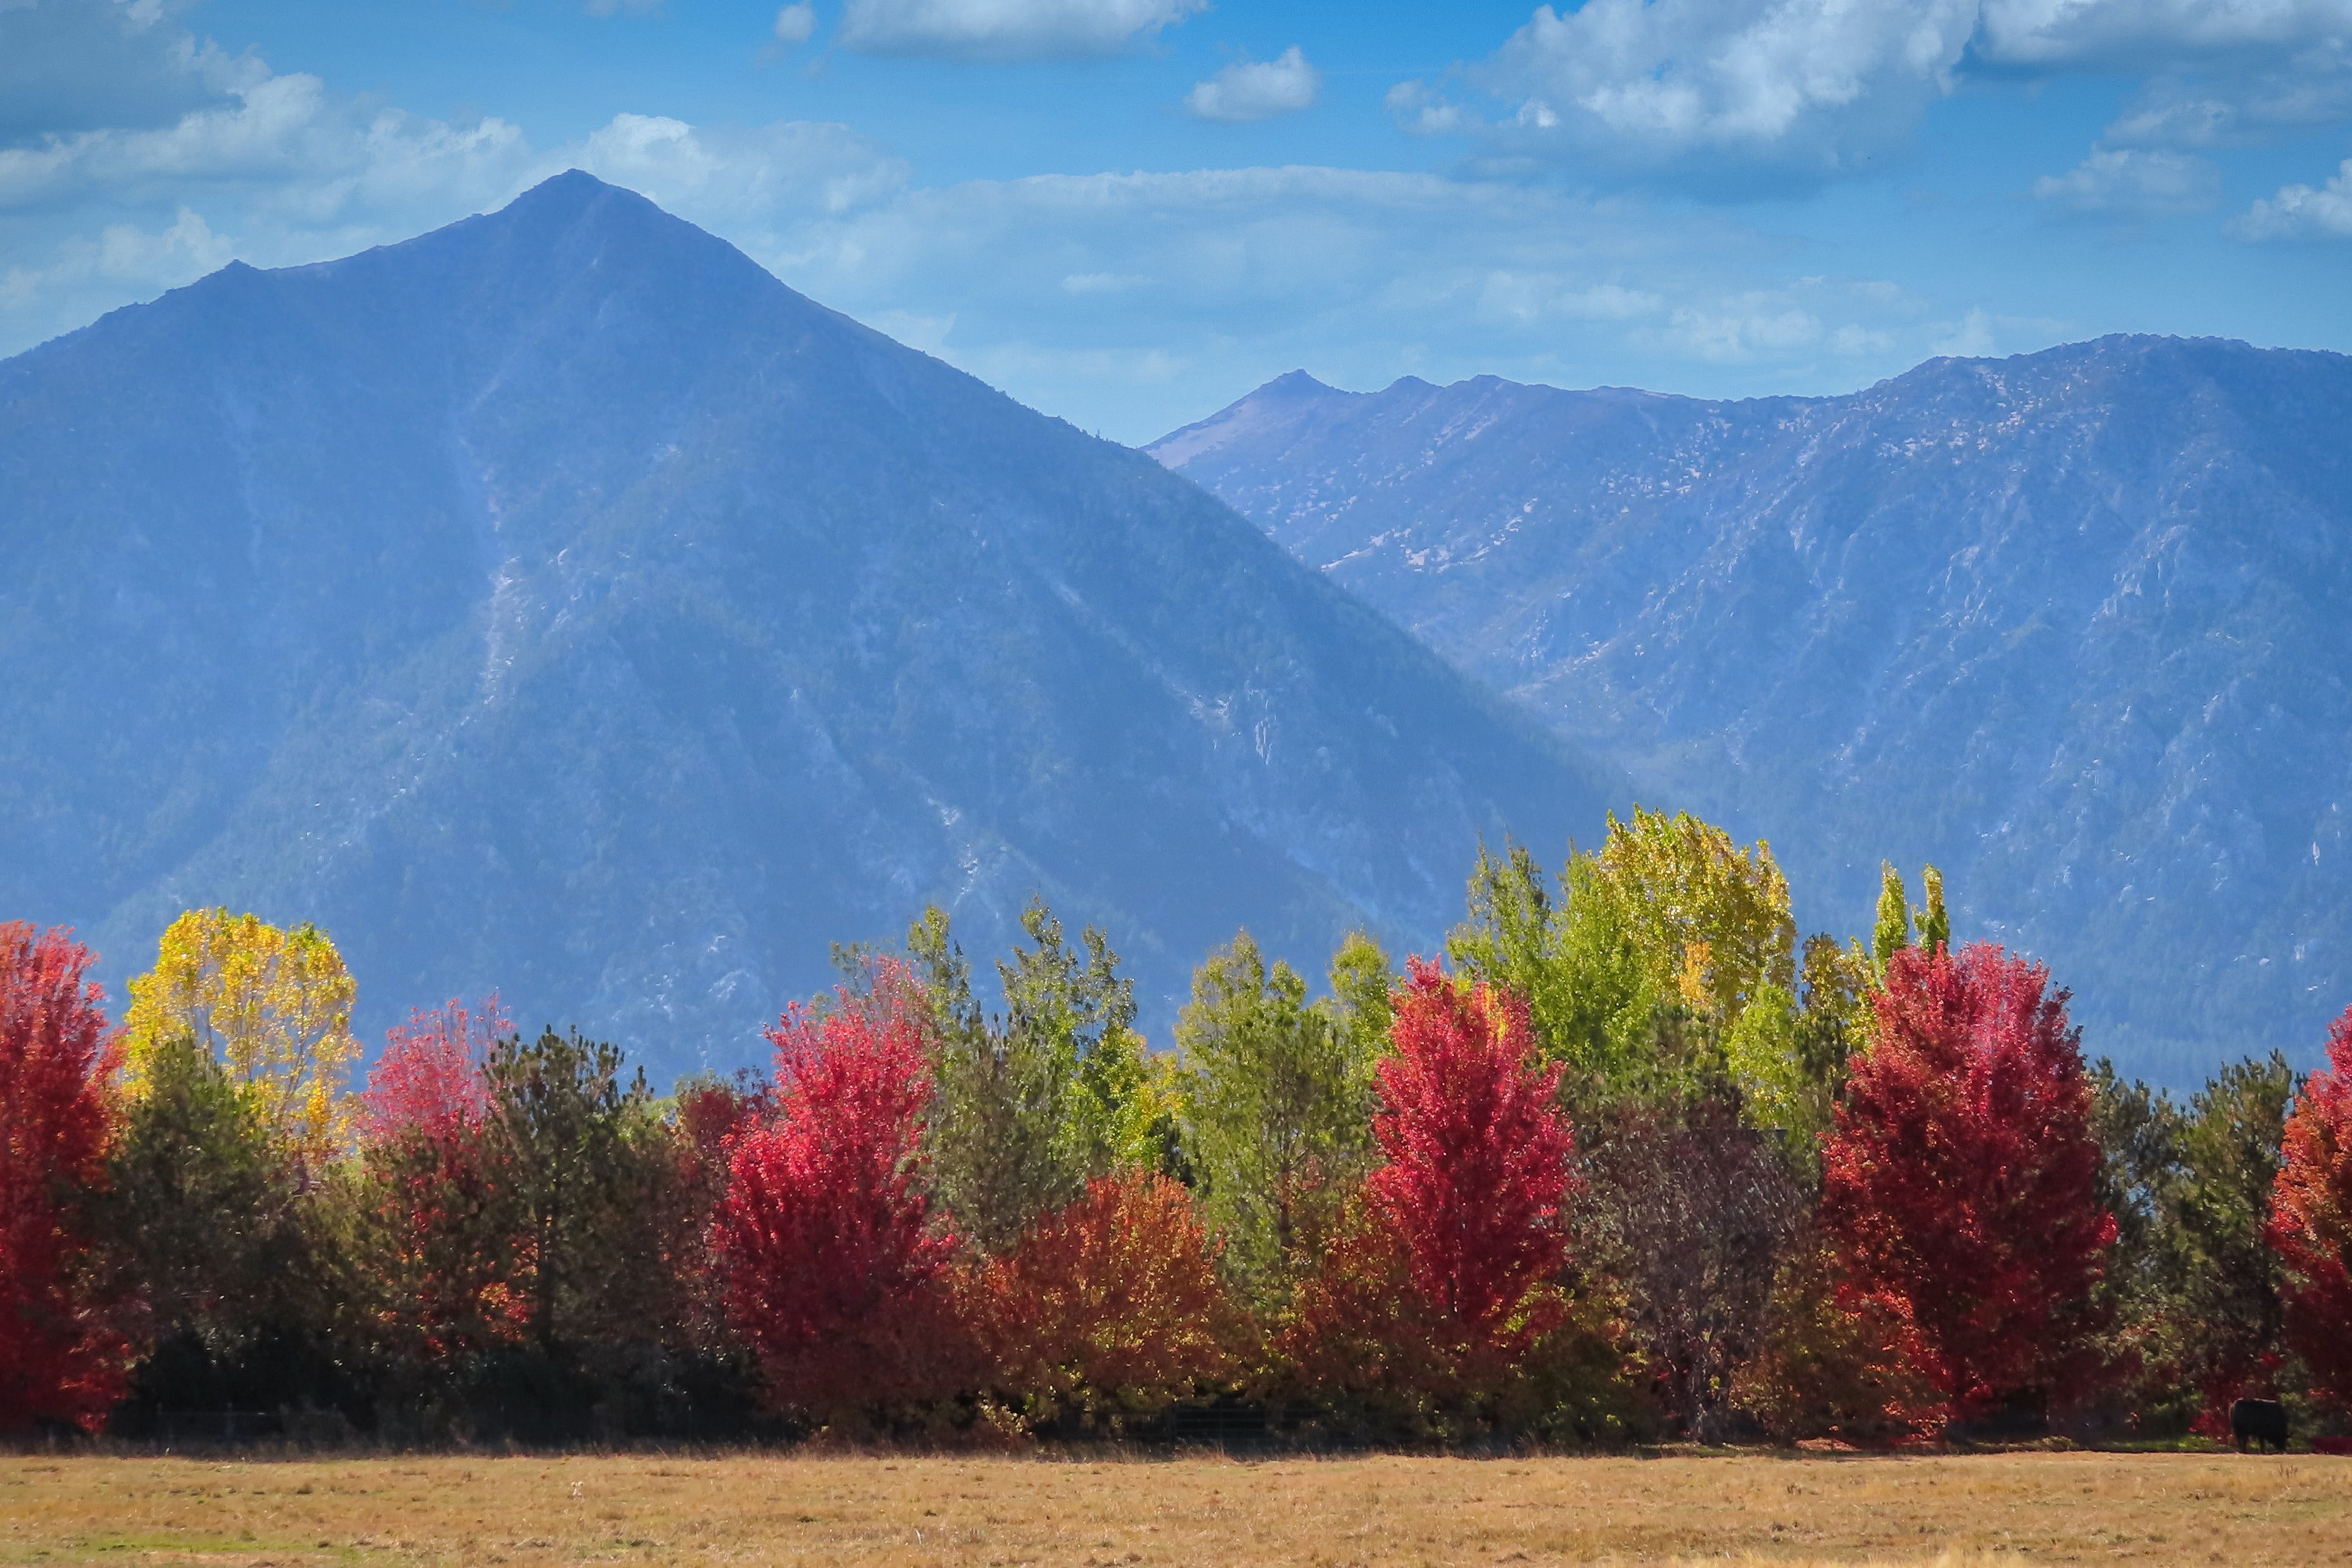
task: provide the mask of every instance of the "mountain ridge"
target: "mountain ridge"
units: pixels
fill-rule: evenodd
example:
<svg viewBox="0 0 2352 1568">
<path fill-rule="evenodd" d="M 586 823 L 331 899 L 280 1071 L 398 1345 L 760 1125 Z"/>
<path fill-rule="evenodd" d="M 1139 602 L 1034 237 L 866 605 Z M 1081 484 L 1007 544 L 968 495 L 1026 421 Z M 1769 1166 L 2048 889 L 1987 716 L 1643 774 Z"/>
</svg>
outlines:
<svg viewBox="0 0 2352 1568">
<path fill-rule="evenodd" d="M 1943 358 L 1842 397 L 1716 400 L 1475 381 L 1238 403 L 1152 447 L 1292 550 L 1631 774 L 1645 798 L 1715 814 L 1780 852 L 1815 924 L 1864 930 L 1880 857 L 1944 865 L 1966 932 L 1996 936 L 2049 959 L 2099 1048 L 2166 1079 L 2193 1083 L 2216 1056 L 2275 1046 L 2307 1062 L 2352 976 L 2339 963 L 2352 915 L 2328 872 L 2352 762 L 2352 667 L 2327 637 L 2352 589 L 2341 425 L 2352 412 L 2352 360 L 2328 353 L 2121 335 L 1997 362 Z"/>
</svg>

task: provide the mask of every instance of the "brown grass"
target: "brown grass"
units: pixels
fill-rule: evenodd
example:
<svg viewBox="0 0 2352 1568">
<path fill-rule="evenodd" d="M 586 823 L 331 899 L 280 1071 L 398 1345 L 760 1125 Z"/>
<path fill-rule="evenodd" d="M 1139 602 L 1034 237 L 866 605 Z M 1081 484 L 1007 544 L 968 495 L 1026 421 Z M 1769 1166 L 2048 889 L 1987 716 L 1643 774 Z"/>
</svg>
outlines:
<svg viewBox="0 0 2352 1568">
<path fill-rule="evenodd" d="M 639 1563 L 1312 1565 L 1725 1561 L 1780 1563 L 2096 1562 L 2253 1564 L 2352 1563 L 2352 1459 L 2037 1453 L 1917 1458 L 1733 1457 L 1458 1459 L 1394 1457 L 1318 1459 L 613 1456 L 223 1460 L 137 1458 L 0 1458 L 0 1562 L 11 1563 Z"/>
</svg>

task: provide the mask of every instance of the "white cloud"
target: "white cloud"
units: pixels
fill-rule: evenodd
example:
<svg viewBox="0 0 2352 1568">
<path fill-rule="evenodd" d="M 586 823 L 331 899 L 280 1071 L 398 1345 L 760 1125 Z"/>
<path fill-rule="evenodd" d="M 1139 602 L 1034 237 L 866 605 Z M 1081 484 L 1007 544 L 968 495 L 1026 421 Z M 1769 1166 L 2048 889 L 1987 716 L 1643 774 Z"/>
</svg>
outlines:
<svg viewBox="0 0 2352 1568">
<path fill-rule="evenodd" d="M 2035 198 L 2083 215 L 2125 217 L 2156 217 L 2208 211 L 2221 199 L 2219 170 L 2205 158 L 2171 152 L 2106 148 L 2096 150 L 2065 175 L 2040 177 L 2032 188 Z"/>
<path fill-rule="evenodd" d="M 814 35 L 816 24 L 814 7 L 805 0 L 796 0 L 796 3 L 784 5 L 777 13 L 772 26 L 773 37 L 780 43 L 790 46 L 807 42 Z"/>
<path fill-rule="evenodd" d="M 1024 401 L 1129 441 L 1151 438 L 1302 363 L 1346 385 L 1378 386 L 1409 372 L 1442 381 L 1485 372 L 1559 384 L 1675 384 L 1743 393 L 1838 390 L 1903 369 L 1924 354 L 1930 305 L 1870 279 L 1800 279 L 1759 289 L 1780 247 L 1724 215 L 1586 197 L 1521 183 L 1307 167 L 1054 176 L 913 189 L 821 225 L 789 256 L 758 255 L 796 288 L 868 321 L 893 309 L 955 320 L 939 353 Z"/>
<path fill-rule="evenodd" d="M 147 293 L 189 283 L 226 264 L 236 256 L 234 240 L 215 233 L 202 216 L 183 206 L 170 226 L 152 232 L 130 224 L 107 225 L 95 241 L 72 236 L 58 246 L 52 260 L 43 267 L 15 266 L 0 276 L 0 310 L 21 308 L 28 301 L 92 283 Z"/>
<path fill-rule="evenodd" d="M 1474 115 L 1433 92 L 1424 82 L 1414 80 L 1395 84 L 1384 94 L 1383 108 L 1404 130 L 1412 134 L 1436 135 L 1471 129 L 1477 123 Z"/>
<path fill-rule="evenodd" d="M 592 134 L 571 153 L 572 162 L 602 179 L 636 190 L 678 216 L 742 232 L 769 230 L 780 222 L 845 212 L 893 194 L 908 181 L 908 166 L 846 126 L 816 122 L 782 122 L 757 128 L 695 127 L 673 119 L 623 113 Z"/>
<path fill-rule="evenodd" d="M 209 44 L 201 46 L 153 0 L 21 0 L 0 5 L 0 147 L 35 143 L 52 136 L 110 127 L 143 129 L 170 125 L 190 110 L 220 101 L 250 68 Z"/>
<path fill-rule="evenodd" d="M 1983 309 L 1972 307 L 1959 322 L 1948 324 L 1949 331 L 1932 341 L 1930 352 L 1937 356 L 1970 358 L 1989 356 L 1994 353 L 1994 340 L 1991 319 Z"/>
<path fill-rule="evenodd" d="M 2237 105 L 2220 98 L 2202 94 L 2192 96 L 2174 92 L 2147 95 L 2109 125 L 2100 139 L 2109 146 L 2212 147 L 2238 139 L 2241 118 Z"/>
<path fill-rule="evenodd" d="M 1566 15 L 1543 5 L 1471 79 L 1499 101 L 1504 116 L 1475 122 L 1513 152 L 1594 157 L 1629 167 L 1654 167 L 1684 162 L 1719 174 L 1763 164 L 1814 179 L 1850 170 L 1894 127 L 1907 127 L 1925 105 L 1946 90 L 1975 24 L 1977 0 L 1589 0 Z M 1389 99 L 1391 110 L 1423 131 L 1462 127 L 1466 118 L 1419 84 L 1410 84 Z"/>
<path fill-rule="evenodd" d="M 1301 48 L 1294 45 L 1271 62 L 1237 61 L 1193 86 L 1183 102 L 1197 118 L 1222 122 L 1256 121 L 1312 107 L 1320 92 L 1321 74 L 1305 59 Z"/>
<path fill-rule="evenodd" d="M 1717 361 L 1746 361 L 1762 353 L 1809 347 L 1822 338 L 1822 322 L 1815 316 L 1800 309 L 1743 314 L 1726 314 L 1699 310 L 1678 310 L 1673 315 L 1672 334 L 1704 359 Z"/>
<path fill-rule="evenodd" d="M 1207 6 L 1208 0 L 847 0 L 835 36 L 844 48 L 872 55 L 928 57 L 995 63 L 1113 55 Z"/>
<path fill-rule="evenodd" d="M 2339 49 L 2352 28 L 2352 0 L 1985 0 L 1977 51 L 1988 60 L 2017 66 L 2116 68 L 2209 65 L 2221 53 L 2258 53 L 2272 58 L 2313 47 Z"/>
<path fill-rule="evenodd" d="M 1119 293 L 1149 285 L 1152 280 L 1146 277 L 1104 272 L 1066 274 L 1062 280 L 1062 288 L 1065 292 L 1075 295 Z"/>
<path fill-rule="evenodd" d="M 2232 220 L 2226 229 L 2233 237 L 2251 241 L 2287 239 L 2352 237 L 2352 159 L 2347 159 L 2322 188 L 2299 184 L 2284 186 L 2271 199 L 2255 201 L 2246 213 Z"/>
<path fill-rule="evenodd" d="M 2259 139 L 2276 128 L 2330 124 L 2352 115 L 2352 0 L 1590 0 L 1570 10 L 1543 5 L 1486 61 L 1454 71 L 1446 92 L 1427 79 L 1397 83 L 1384 102 L 1400 127 L 1414 134 L 1468 134 L 1483 143 L 1484 166 L 1501 170 L 1564 163 L 1588 179 L 1655 175 L 1685 187 L 1739 196 L 1874 173 L 1907 138 L 1927 106 L 1965 81 L 2072 73 L 2142 78 L 2136 99 L 2102 139 L 2102 149 L 2207 147 Z"/>
<path fill-rule="evenodd" d="M 1498 270 L 1486 279 L 1481 295 L 1481 311 L 1491 317 L 1529 325 L 1549 321 L 1624 321 L 1656 314 L 1665 303 L 1658 294 L 1608 282 L 1579 286 L 1549 277 L 1531 277 Z"/>
</svg>

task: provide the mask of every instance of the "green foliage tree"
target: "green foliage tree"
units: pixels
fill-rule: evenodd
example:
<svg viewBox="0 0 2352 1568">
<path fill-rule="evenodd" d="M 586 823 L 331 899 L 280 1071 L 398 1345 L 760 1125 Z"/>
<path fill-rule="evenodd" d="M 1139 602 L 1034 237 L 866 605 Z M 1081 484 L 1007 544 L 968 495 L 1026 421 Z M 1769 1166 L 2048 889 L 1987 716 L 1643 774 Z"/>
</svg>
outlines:
<svg viewBox="0 0 2352 1568">
<path fill-rule="evenodd" d="M 1354 935 L 1332 961 L 1333 996 L 1310 1005 L 1305 981 L 1280 960 L 1268 968 L 1255 942 L 1244 930 L 1198 968 L 1176 1034 L 1184 1057 L 1182 1129 L 1185 1150 L 1206 1215 L 1224 1240 L 1227 1260 L 1248 1289 L 1260 1297 L 1279 1295 L 1299 1260 L 1300 1250 L 1326 1237 L 1347 1192 L 1370 1163 L 1373 1065 L 1384 1040 L 1370 1026 L 1387 1009 L 1387 963 L 1369 938 Z M 1368 994 L 1375 977 L 1380 987 L 1377 1013 Z"/>
<path fill-rule="evenodd" d="M 128 1102 L 122 1131 L 111 1153 L 100 1227 L 114 1266 L 136 1289 L 142 1306 L 140 1338 L 148 1353 L 134 1375 L 133 1399 L 145 1406 L 173 1409 L 266 1406 L 272 1389 L 284 1389 L 294 1363 L 316 1354 L 331 1324 L 325 1196 L 296 1149 L 287 1148 L 263 1105 L 192 1032 L 150 1041 L 141 1092 Z"/>
<path fill-rule="evenodd" d="M 1049 907 L 1036 898 L 1021 916 L 1029 942 L 997 965 L 1006 1009 L 1001 1018 L 989 1020 L 972 994 L 970 970 L 944 911 L 933 906 L 909 929 L 908 961 L 928 1001 L 936 1100 L 925 1133 L 935 1188 L 959 1230 L 985 1254 L 1010 1249 L 1034 1216 L 1075 1202 L 1091 1178 L 1121 1169 L 1157 1168 L 1169 1163 L 1176 1100 L 1169 1066 L 1150 1059 L 1135 1029 L 1132 983 L 1117 973 L 1117 958 L 1100 930 L 1086 927 L 1074 947 Z"/>
<path fill-rule="evenodd" d="M 530 1304 L 530 1329 L 542 1349 L 607 1327 L 625 1295 L 641 1283 L 631 1265 L 641 1264 L 648 1168 L 667 1154 L 667 1134 L 640 1071 L 625 1084 L 621 1078 L 622 1054 L 615 1046 L 547 1028 L 535 1040 L 511 1035 L 495 1046 L 483 1070 L 490 1091 L 492 1130 L 502 1146 L 521 1263 L 515 1276 Z"/>
<path fill-rule="evenodd" d="M 1594 859 L 1572 848 L 1559 878 L 1558 896 L 1528 847 L 1508 843 L 1498 858 L 1482 844 L 1469 883 L 1467 918 L 1448 938 L 1448 954 L 1477 981 L 1508 989 L 1525 998 L 1535 1032 L 1545 1055 L 1565 1067 L 1570 1098 L 1580 1103 L 1605 1100 L 1644 1072 L 1652 1052 L 1652 1015 L 1659 999 L 1647 984 L 1619 903 L 1603 896 Z"/>
<path fill-rule="evenodd" d="M 1610 834 L 1598 855 L 1572 850 L 1554 889 L 1525 847 L 1508 845 L 1500 858 L 1482 848 L 1470 882 L 1467 920 L 1449 937 L 1448 952 L 1475 977 L 1523 994 L 1545 1053 L 1567 1068 L 1564 1092 L 1580 1119 L 1600 1117 L 1627 1098 L 1678 1104 L 1727 1073 L 1738 1084 L 1750 1121 L 1807 1136 L 1822 1129 L 1865 1006 L 1851 958 L 1824 937 L 1808 943 L 1804 989 L 1799 993 L 1789 889 L 1765 843 L 1741 851 L 1723 830 L 1693 817 L 1636 809 L 1630 821 L 1611 816 Z"/>
<path fill-rule="evenodd" d="M 2274 1395 L 2288 1374 L 2278 1260 L 2264 1238 L 2295 1079 L 2284 1056 L 2226 1064 L 2183 1106 L 2142 1083 L 2123 1080 L 2103 1061 L 2096 1075 L 2095 1124 L 2103 1152 L 2101 1196 L 2118 1218 L 2113 1267 L 2118 1350 L 2139 1365 L 2134 1398 L 2145 1419 L 2160 1426 L 2191 1423 L 2208 1432 L 2226 1431 L 2226 1406 L 2242 1394 Z"/>
<path fill-rule="evenodd" d="M 1924 908 L 1916 911 L 1920 946 L 1928 952 L 1948 950 L 1949 946 L 1949 921 L 1945 906 L 1942 877 L 1938 869 L 1931 865 L 1924 868 L 1922 880 L 1927 901 Z"/>
</svg>

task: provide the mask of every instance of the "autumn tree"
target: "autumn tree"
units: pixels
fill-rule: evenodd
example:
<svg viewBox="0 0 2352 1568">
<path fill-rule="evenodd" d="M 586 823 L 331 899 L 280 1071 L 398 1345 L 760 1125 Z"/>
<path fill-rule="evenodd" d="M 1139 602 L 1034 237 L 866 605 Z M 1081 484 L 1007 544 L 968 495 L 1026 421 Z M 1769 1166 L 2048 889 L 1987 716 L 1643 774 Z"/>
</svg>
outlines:
<svg viewBox="0 0 2352 1568">
<path fill-rule="evenodd" d="M 1972 1416 L 2016 1401 L 2064 1397 L 2094 1373 L 2087 1355 L 2088 1308 L 2116 1221 L 2095 1201 L 2100 1152 L 2091 1130 L 2092 1092 L 2061 993 L 2048 994 L 2046 971 L 1988 944 L 1972 944 L 1957 953 L 1899 948 L 1889 958 L 1874 1045 L 1856 1059 L 1823 1152 L 1822 1223 L 1838 1247 L 1849 1296 L 1894 1312 L 1906 1323 L 1916 1363 L 1958 1415 Z"/>
<path fill-rule="evenodd" d="M 1631 822 L 1610 816 L 1609 833 L 1597 860 L 1598 888 L 1629 931 L 1653 994 L 1675 997 L 1726 1029 L 1769 987 L 1786 996 L 1794 991 L 1794 931 L 1787 881 L 1764 842 L 1742 851 L 1724 829 L 1685 814 L 1668 815 L 1635 807 Z"/>
<path fill-rule="evenodd" d="M 1274 1349 L 1306 1394 L 1370 1400 L 1423 1427 L 1487 1407 L 1512 1385 L 1529 1358 L 1569 1318 L 1570 1303 L 1557 1283 L 1568 1258 L 1567 1214 L 1573 1139 L 1554 1100 L 1563 1068 L 1540 1060 L 1524 1004 L 1510 992 L 1447 976 L 1437 963 L 1413 959 L 1393 999 L 1392 1051 L 1380 1062 L 1373 1133 L 1381 1161 L 1339 1220 L 1315 1271 L 1303 1279 L 1277 1326 Z"/>
<path fill-rule="evenodd" d="M 730 1321 L 757 1351 L 773 1402 L 835 1416 L 950 1392 L 962 1367 L 949 1280 L 956 1237 L 934 1227 L 924 1183 L 923 1118 L 933 1091 L 926 1048 L 928 1005 L 905 964 L 887 959 L 862 994 L 845 986 L 829 1010 L 795 1005 L 768 1035 L 776 1048 L 775 1105 L 772 1119 L 747 1131 L 734 1145 L 730 1190 L 719 1208 L 713 1241 L 727 1276 Z"/>
<path fill-rule="evenodd" d="M 1251 1288 L 1278 1293 L 1304 1247 L 1327 1234 L 1346 1194 L 1361 1177 L 1370 1157 L 1374 1051 L 1386 1041 L 1356 1022 L 1366 986 L 1356 981 L 1357 1000 L 1345 996 L 1354 969 L 1370 963 L 1386 1016 L 1386 964 L 1366 938 L 1354 937 L 1334 960 L 1334 996 L 1310 1005 L 1304 980 L 1279 960 L 1270 969 L 1245 930 L 1195 970 L 1192 1000 L 1180 1016 L 1176 1037 L 1185 1057 L 1183 1146 L 1207 1213 L 1225 1244 L 1230 1263 Z"/>
<path fill-rule="evenodd" d="M 321 1169 L 345 1145 L 350 1131 L 346 1079 L 359 1052 L 349 1025 L 356 987 L 327 935 L 307 923 L 284 931 L 249 914 L 236 916 L 216 909 L 187 911 L 173 921 L 162 938 L 155 969 L 130 982 L 131 1004 L 126 1021 L 126 1083 L 134 1100 L 149 1090 L 158 1053 L 184 1037 L 226 1064 L 232 1083 L 249 1100 L 273 1142 L 311 1173 Z"/>
<path fill-rule="evenodd" d="M 60 930 L 38 934 L 26 922 L 0 923 L 0 1432 L 50 1421 L 94 1429 L 124 1390 L 128 1347 L 93 1268 L 90 1198 L 103 1184 L 115 1119 L 105 1089 L 118 1058 L 100 989 L 84 978 L 92 955 Z"/>
<path fill-rule="evenodd" d="M 1881 984 L 1894 955 L 1911 947 L 1911 910 L 1903 879 L 1892 863 L 1883 861 L 1881 889 L 1875 910 L 1870 951 L 1877 981 Z"/>
<path fill-rule="evenodd" d="M 2352 1404 L 2352 1008 L 2331 1024 L 2326 1044 L 2327 1065 L 2305 1077 L 2286 1125 L 2268 1234 L 2283 1268 L 2285 1330 L 2290 1342 L 2309 1369 L 2314 1389 L 2343 1404 Z"/>
<path fill-rule="evenodd" d="M 472 1009 L 455 1000 L 393 1028 L 360 1101 L 361 1163 L 356 1200 L 359 1219 L 351 1262 L 362 1277 L 357 1290 L 377 1334 L 397 1352 L 430 1363 L 521 1339 L 533 1300 L 524 1279 L 530 1259 L 507 1151 L 493 1119 L 496 1107 L 486 1071 L 491 1054 L 511 1026 L 494 996 Z"/>
<path fill-rule="evenodd" d="M 1568 1258 L 1563 1202 L 1570 1192 L 1572 1135 L 1553 1102 L 1561 1069 L 1539 1065 L 1525 1005 L 1510 993 L 1454 982 L 1436 963 L 1413 960 L 1395 1004 L 1394 1050 L 1378 1068 L 1380 1103 L 1371 1130 L 1383 1160 L 1366 1184 L 1370 1210 L 1404 1244 L 1412 1285 L 1465 1345 L 1517 1345 L 1539 1330 L 1526 1308 L 1532 1290 L 1559 1273 Z"/>
<path fill-rule="evenodd" d="M 1070 1414 L 1091 1425 L 1157 1412 L 1220 1382 L 1233 1371 L 1243 1323 L 1220 1280 L 1217 1248 L 1184 1186 L 1154 1173 L 1130 1171 L 1094 1179 L 1079 1200 L 1034 1224 L 1010 1253 L 981 1264 L 967 1289 L 995 1388 L 1017 1400 L 1039 1424 Z"/>
</svg>

